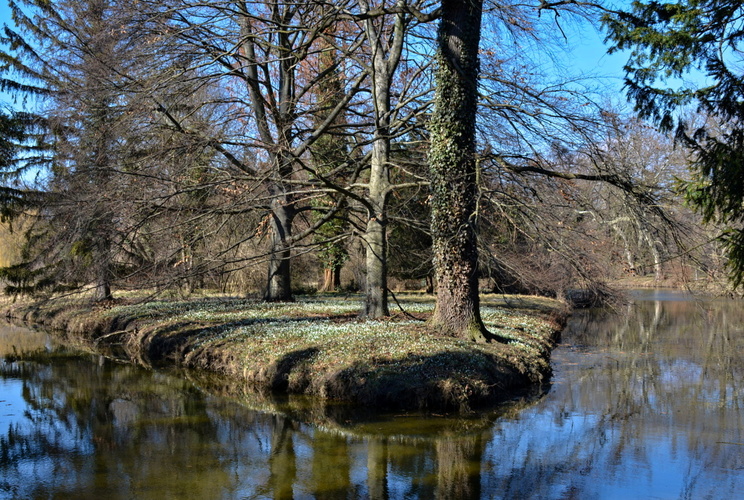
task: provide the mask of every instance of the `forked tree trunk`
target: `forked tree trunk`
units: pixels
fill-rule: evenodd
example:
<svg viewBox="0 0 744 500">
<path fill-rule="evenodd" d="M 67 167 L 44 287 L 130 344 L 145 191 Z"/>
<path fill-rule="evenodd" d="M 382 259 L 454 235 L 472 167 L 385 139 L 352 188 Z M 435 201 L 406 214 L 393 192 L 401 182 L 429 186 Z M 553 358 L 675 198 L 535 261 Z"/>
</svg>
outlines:
<svg viewBox="0 0 744 500">
<path fill-rule="evenodd" d="M 245 81 L 250 98 L 250 106 L 253 113 L 260 138 L 272 158 L 273 166 L 273 177 L 269 182 L 268 189 L 271 200 L 271 246 L 269 252 L 268 275 L 264 297 L 265 301 L 292 301 L 290 258 L 291 259 L 291 237 L 293 220 L 295 213 L 295 201 L 285 192 L 283 182 L 291 178 L 293 157 L 287 152 L 292 149 L 288 139 L 293 122 L 294 110 L 294 89 L 296 61 L 292 55 L 292 38 L 288 32 L 277 33 L 277 50 L 287 56 L 280 58 L 279 75 L 280 88 L 276 96 L 271 96 L 268 100 L 262 93 L 263 89 L 260 84 L 259 68 L 266 68 L 265 62 L 260 63 L 256 53 L 257 41 L 250 20 L 252 16 L 247 2 L 241 1 L 236 3 L 239 14 L 242 48 L 245 55 Z M 274 116 L 276 131 L 276 138 L 272 136 L 272 127 L 265 103 L 275 101 L 279 110 Z"/>
<path fill-rule="evenodd" d="M 634 257 L 629 244 L 627 237 L 623 231 L 616 225 L 612 225 L 613 228 L 623 242 L 623 245 L 625 257 L 627 272 L 632 275 L 636 275 L 637 273 Z"/>
<path fill-rule="evenodd" d="M 483 0 L 443 0 L 438 39 L 435 108 L 431 121 L 431 147 L 429 156 L 432 196 L 431 200 L 433 251 L 436 276 L 437 301 L 430 325 L 446 334 L 483 343 L 495 338 L 486 329 L 480 315 L 477 267 L 476 224 L 477 193 L 475 149 L 478 61 L 478 51 Z"/>
<path fill-rule="evenodd" d="M 340 289 L 341 282 L 340 279 L 341 267 L 337 267 L 335 268 L 324 268 L 322 281 L 318 287 L 318 292 L 334 292 Z"/>
<path fill-rule="evenodd" d="M 364 308 L 362 315 L 369 318 L 378 318 L 389 316 L 387 281 L 387 204 L 390 188 L 389 162 L 390 158 L 390 89 L 393 75 L 400 56 L 400 49 L 397 44 L 391 52 L 389 60 L 384 58 L 377 32 L 368 20 L 368 39 L 377 45 L 372 63 L 374 69 L 372 82 L 376 127 L 373 143 L 367 201 L 368 205 L 368 219 L 364 239 L 366 255 L 366 279 Z M 396 40 L 401 36 L 397 33 Z"/>
</svg>

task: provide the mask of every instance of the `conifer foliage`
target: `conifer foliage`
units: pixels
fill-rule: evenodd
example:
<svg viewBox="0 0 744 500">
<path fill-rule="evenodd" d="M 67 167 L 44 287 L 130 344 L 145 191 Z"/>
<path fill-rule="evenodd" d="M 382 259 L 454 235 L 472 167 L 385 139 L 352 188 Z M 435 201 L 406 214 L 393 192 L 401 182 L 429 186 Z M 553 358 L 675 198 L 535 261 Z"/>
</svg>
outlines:
<svg viewBox="0 0 744 500">
<path fill-rule="evenodd" d="M 729 267 L 734 286 L 744 283 L 744 73 L 742 69 L 742 44 L 744 40 L 741 19 L 744 14 L 744 2 L 737 0 L 680 0 L 672 2 L 634 2 L 632 9 L 605 16 L 604 22 L 615 50 L 631 50 L 626 68 L 626 88 L 640 115 L 653 120 L 666 130 L 675 129 L 678 140 L 696 153 L 692 166 L 694 179 L 684 185 L 686 197 L 701 213 L 704 221 L 718 224 L 723 228 L 720 238 L 728 252 Z M 683 111 L 693 106 L 707 118 L 701 125 L 692 126 L 687 123 Z"/>
<path fill-rule="evenodd" d="M 131 52 L 132 38 L 127 35 L 126 22 L 107 0 L 92 0 L 81 2 L 30 1 L 12 4 L 17 31 L 6 27 L 4 41 L 10 48 L 3 57 L 9 70 L 2 82 L 4 90 L 23 95 L 28 100 L 29 114 L 27 120 L 35 125 L 35 133 L 27 135 L 24 153 L 16 156 L 14 164 L 5 169 L 6 177 L 14 174 L 19 183 L 22 176 L 34 175 L 36 180 L 23 196 L 24 204 L 36 221 L 28 231 L 24 262 L 4 271 L 9 284 L 8 291 L 22 293 L 51 289 L 57 290 L 91 283 L 96 300 L 110 300 L 114 266 L 112 250 L 117 241 L 116 212 L 120 203 L 112 174 L 122 160 L 125 125 L 127 114 L 122 92 L 121 66 Z M 20 214 L 3 203 L 8 215 Z M 32 190 L 38 196 L 29 196 Z"/>
</svg>

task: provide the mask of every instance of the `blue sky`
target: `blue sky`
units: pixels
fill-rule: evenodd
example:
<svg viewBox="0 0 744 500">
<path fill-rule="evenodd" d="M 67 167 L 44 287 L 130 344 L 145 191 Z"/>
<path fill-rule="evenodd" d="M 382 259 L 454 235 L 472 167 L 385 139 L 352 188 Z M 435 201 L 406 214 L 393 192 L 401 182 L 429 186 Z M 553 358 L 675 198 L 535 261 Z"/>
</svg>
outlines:
<svg viewBox="0 0 744 500">
<path fill-rule="evenodd" d="M 596 76 L 611 83 L 617 84 L 619 89 L 621 87 L 624 75 L 623 67 L 628 57 L 624 54 L 607 54 L 607 48 L 604 44 L 603 40 L 604 36 L 598 32 L 593 28 L 589 27 L 582 32 L 577 38 L 576 42 L 572 44 L 572 52 L 576 66 L 574 69 L 591 76 Z"/>
<path fill-rule="evenodd" d="M 0 0 L 0 25 L 11 25 L 11 20 L 10 11 L 7 4 L 5 0 Z M 0 93 L 0 107 L 2 107 L 10 102 L 10 98 L 4 93 Z"/>
<path fill-rule="evenodd" d="M 0 0 L 0 24 L 8 24 L 11 22 L 9 9 L 5 0 Z"/>
<path fill-rule="evenodd" d="M 624 100 L 621 95 L 622 83 L 624 73 L 622 69 L 626 57 L 621 54 L 608 55 L 603 40 L 603 36 L 593 27 L 586 23 L 579 23 L 571 25 L 560 25 L 566 35 L 570 49 L 570 53 L 560 58 L 565 57 L 564 66 L 561 70 L 577 77 L 582 76 L 588 79 L 596 79 L 595 85 L 607 88 L 611 96 L 616 100 Z M 9 9 L 5 0 L 0 0 L 0 24 L 11 24 Z"/>
</svg>

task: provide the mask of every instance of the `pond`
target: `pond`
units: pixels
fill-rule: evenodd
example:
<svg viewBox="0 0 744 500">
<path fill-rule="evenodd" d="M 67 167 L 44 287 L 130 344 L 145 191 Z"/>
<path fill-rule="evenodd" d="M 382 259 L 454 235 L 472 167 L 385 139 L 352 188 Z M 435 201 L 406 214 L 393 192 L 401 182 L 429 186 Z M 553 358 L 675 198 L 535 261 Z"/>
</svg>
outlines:
<svg viewBox="0 0 744 500">
<path fill-rule="evenodd" d="M 744 307 L 741 301 L 699 300 L 680 293 L 649 291 L 636 293 L 634 302 L 618 311 L 582 311 L 574 314 L 553 357 L 554 376 L 549 386 L 488 411 L 461 417 L 453 415 L 376 414 L 368 409 L 303 399 L 258 395 L 197 374 L 155 372 L 62 347 L 45 334 L 15 327 L 0 327 L 0 498 L 214 499 L 221 498 L 536 498 L 540 499 L 677 498 L 736 498 L 744 488 Z"/>
</svg>

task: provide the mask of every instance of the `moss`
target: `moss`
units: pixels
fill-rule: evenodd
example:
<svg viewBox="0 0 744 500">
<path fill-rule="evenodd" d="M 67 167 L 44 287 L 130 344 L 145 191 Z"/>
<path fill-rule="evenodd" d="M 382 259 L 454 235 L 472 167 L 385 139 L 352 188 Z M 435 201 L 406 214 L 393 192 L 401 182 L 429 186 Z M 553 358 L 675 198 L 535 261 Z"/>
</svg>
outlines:
<svg viewBox="0 0 744 500">
<path fill-rule="evenodd" d="M 437 410 L 445 408 L 463 410 L 509 398 L 515 389 L 543 383 L 550 374 L 549 356 L 566 310 L 558 302 L 528 298 L 485 296 L 482 301 L 483 315 L 487 328 L 510 340 L 506 344 L 474 342 L 436 334 L 423 322 L 432 314 L 432 298 L 413 294 L 398 298 L 409 315 L 417 317 L 420 322 L 403 315 L 386 321 L 358 320 L 353 313 L 362 299 L 301 298 L 293 304 L 273 304 L 217 297 L 188 301 L 115 302 L 103 307 L 91 307 L 89 302 L 66 300 L 19 304 L 7 309 L 10 316 L 64 330 L 68 340 L 147 366 L 183 366 L 217 373 L 261 391 L 309 395 L 384 407 Z"/>
</svg>

